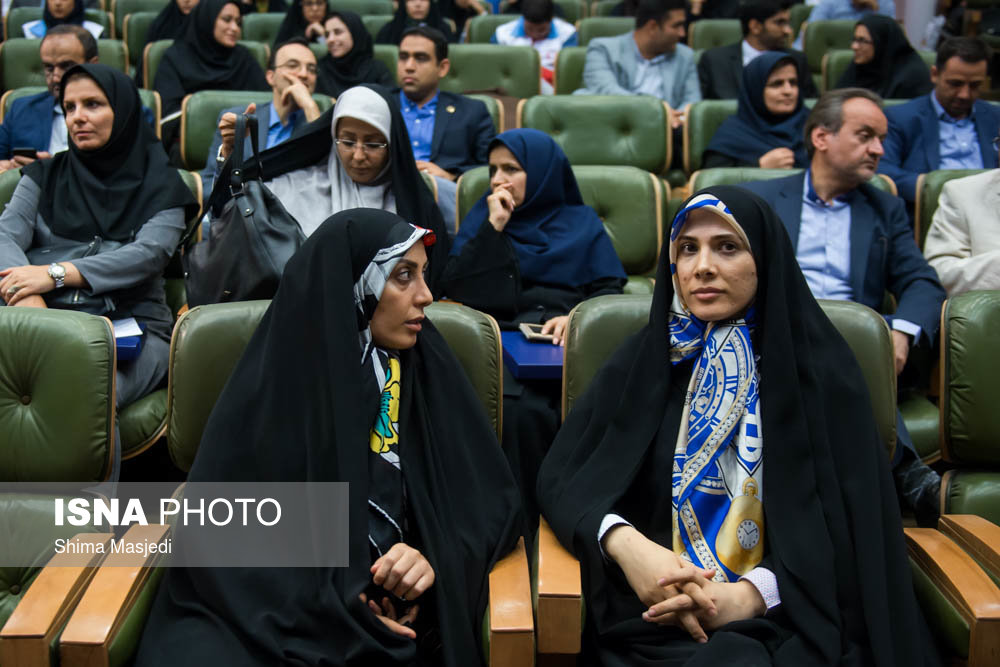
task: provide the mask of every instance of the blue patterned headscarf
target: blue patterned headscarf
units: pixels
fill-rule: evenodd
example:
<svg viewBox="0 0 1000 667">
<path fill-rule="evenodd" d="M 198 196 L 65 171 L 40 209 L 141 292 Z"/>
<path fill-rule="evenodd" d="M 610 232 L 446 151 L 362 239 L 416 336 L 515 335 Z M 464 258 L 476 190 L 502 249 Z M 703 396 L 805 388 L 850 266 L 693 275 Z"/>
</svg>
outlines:
<svg viewBox="0 0 1000 667">
<path fill-rule="evenodd" d="M 615 277 L 626 278 L 625 272 L 602 222 L 593 209 L 584 203 L 569 162 L 559 145 L 545 133 L 535 129 L 516 129 L 500 133 L 489 147 L 505 146 L 511 152 L 526 173 L 527 181 L 524 201 L 514 211 L 504 230 L 513 245 L 522 278 L 532 282 L 574 287 L 583 286 L 601 278 Z M 472 208 L 463 220 L 457 237 L 451 246 L 451 255 L 458 255 L 464 244 L 475 236 L 488 217 L 487 192 Z"/>
<path fill-rule="evenodd" d="M 709 193 L 693 198 L 672 222 L 670 241 L 671 272 L 675 287 L 669 322 L 671 364 L 695 359 L 675 451 L 672 479 L 674 526 L 674 549 L 702 568 L 715 570 L 716 581 L 734 581 L 760 563 L 765 543 L 762 497 L 762 440 L 757 363 L 751 337 L 755 324 L 753 306 L 743 315 L 730 320 L 706 322 L 693 315 L 683 301 L 676 270 L 677 240 L 692 211 L 699 209 L 710 211 L 732 227 L 749 251 L 750 244 L 742 228 L 724 203 Z"/>
</svg>

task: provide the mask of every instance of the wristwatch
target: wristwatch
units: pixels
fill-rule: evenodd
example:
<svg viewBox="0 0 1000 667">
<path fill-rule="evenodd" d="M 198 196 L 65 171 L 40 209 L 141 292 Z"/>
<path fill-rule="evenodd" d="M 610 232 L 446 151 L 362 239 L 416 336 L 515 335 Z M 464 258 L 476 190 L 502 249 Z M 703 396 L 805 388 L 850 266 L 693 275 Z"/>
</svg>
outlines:
<svg viewBox="0 0 1000 667">
<path fill-rule="evenodd" d="M 54 280 L 56 289 L 64 287 L 66 274 L 65 268 L 61 264 L 53 263 L 48 268 L 48 275 Z"/>
</svg>

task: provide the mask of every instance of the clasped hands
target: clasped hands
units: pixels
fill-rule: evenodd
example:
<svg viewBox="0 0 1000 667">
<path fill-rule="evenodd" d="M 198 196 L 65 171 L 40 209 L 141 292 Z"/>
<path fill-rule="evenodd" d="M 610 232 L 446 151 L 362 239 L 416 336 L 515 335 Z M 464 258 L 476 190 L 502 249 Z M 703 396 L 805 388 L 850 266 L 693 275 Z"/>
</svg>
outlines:
<svg viewBox="0 0 1000 667">
<path fill-rule="evenodd" d="M 604 539 L 605 551 L 621 568 L 629 584 L 641 602 L 649 608 L 641 616 L 647 622 L 681 627 L 698 643 L 708 642 L 707 633 L 731 622 L 761 616 L 766 610 L 766 605 L 756 588 L 748 581 L 729 583 L 713 581 L 714 571 L 700 568 L 685 560 L 672 551 L 648 539 L 632 526 L 620 525 L 611 529 Z"/>
<path fill-rule="evenodd" d="M 415 600 L 432 586 L 435 580 L 435 574 L 429 562 L 418 550 L 403 543 L 397 543 L 373 563 L 370 569 L 373 583 L 392 593 L 401 599 L 407 601 Z M 394 606 L 388 596 L 382 598 L 381 605 L 374 600 L 369 600 L 363 592 L 359 598 L 389 630 L 401 636 L 416 639 L 416 633 L 409 625 L 415 621 L 419 610 L 419 605 L 415 604 L 402 615 L 397 614 Z"/>
</svg>

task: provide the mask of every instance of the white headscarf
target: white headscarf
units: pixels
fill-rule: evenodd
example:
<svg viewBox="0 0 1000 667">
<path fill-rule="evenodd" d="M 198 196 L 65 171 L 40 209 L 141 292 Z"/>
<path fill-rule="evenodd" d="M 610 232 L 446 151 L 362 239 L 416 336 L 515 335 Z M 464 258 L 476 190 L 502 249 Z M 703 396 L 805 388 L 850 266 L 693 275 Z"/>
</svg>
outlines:
<svg viewBox="0 0 1000 667">
<path fill-rule="evenodd" d="M 335 143 L 331 149 L 327 163 L 296 170 L 280 175 L 265 184 L 276 195 L 289 213 L 297 220 L 305 235 L 309 236 L 328 217 L 343 210 L 354 208 L 376 208 L 396 213 L 395 199 L 387 175 L 390 167 L 389 161 L 372 184 L 361 184 L 352 180 L 343 167 Z M 381 132 L 386 142 L 390 142 L 391 112 L 384 98 L 370 88 L 359 86 L 344 91 L 335 105 L 330 131 L 335 140 L 339 118 L 348 117 L 363 121 Z"/>
</svg>

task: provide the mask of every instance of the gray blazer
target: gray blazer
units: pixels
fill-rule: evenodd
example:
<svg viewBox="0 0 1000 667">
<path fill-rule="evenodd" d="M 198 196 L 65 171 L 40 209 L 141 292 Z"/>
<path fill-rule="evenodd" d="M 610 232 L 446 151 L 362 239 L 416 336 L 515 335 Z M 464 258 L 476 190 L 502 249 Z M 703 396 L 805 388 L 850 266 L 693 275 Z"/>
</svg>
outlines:
<svg viewBox="0 0 1000 667">
<path fill-rule="evenodd" d="M 583 76 L 585 88 L 574 92 L 577 94 L 608 95 L 634 95 L 638 70 L 637 52 L 632 31 L 619 36 L 593 39 L 588 45 Z M 701 92 L 693 50 L 684 44 L 677 44 L 673 53 L 667 55 L 657 67 L 663 79 L 664 101 L 674 109 L 682 109 L 687 105 L 701 100 Z"/>
</svg>

